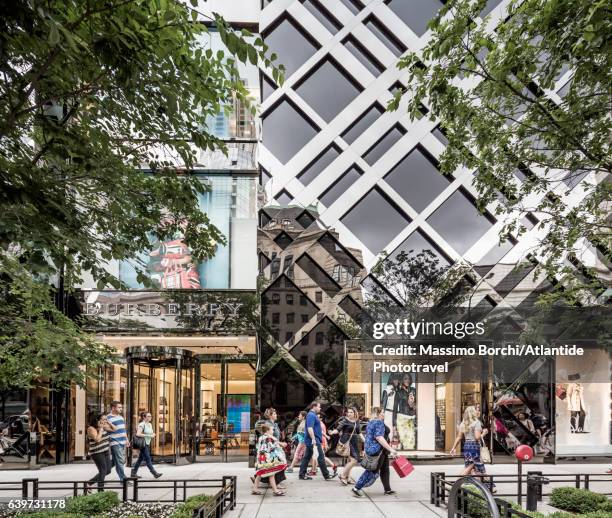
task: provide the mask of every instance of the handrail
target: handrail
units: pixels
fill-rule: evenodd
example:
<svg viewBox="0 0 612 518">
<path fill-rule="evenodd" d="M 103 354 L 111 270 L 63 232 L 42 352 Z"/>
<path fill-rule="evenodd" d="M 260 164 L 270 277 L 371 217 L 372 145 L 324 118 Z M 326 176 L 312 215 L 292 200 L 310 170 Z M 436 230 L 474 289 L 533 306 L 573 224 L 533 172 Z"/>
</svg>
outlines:
<svg viewBox="0 0 612 518">
<path fill-rule="evenodd" d="M 457 497 L 460 490 L 464 490 L 463 485 L 467 483 L 473 485 L 480 490 L 483 494 L 492 518 L 500 518 L 499 509 L 491 491 L 480 481 L 473 477 L 461 477 L 453 484 L 449 494 L 448 505 L 448 518 L 454 518 L 457 514 Z M 461 512 L 460 516 L 468 516 L 462 513 Z"/>
<path fill-rule="evenodd" d="M 549 474 L 538 471 L 531 471 L 522 474 L 519 479 L 518 474 L 500 474 L 470 475 L 475 479 L 487 478 L 487 483 L 502 485 L 506 488 L 502 491 L 498 492 L 496 496 L 515 497 L 522 493 L 522 485 L 527 483 L 530 477 L 536 476 L 540 479 L 545 480 L 549 486 L 560 483 L 569 483 L 574 487 L 578 488 L 591 489 L 593 484 L 612 482 L 612 474 L 600 473 L 576 473 L 572 474 L 560 473 Z M 445 503 L 450 490 L 455 482 L 463 477 L 459 475 L 451 475 L 441 472 L 431 472 L 430 477 L 430 502 L 437 507 Z M 612 495 L 612 483 L 596 491 L 607 496 Z M 538 490 L 538 500 L 550 494 L 550 492 L 544 492 L 541 486 Z M 513 484 L 515 488 L 513 492 L 512 488 Z"/>
</svg>

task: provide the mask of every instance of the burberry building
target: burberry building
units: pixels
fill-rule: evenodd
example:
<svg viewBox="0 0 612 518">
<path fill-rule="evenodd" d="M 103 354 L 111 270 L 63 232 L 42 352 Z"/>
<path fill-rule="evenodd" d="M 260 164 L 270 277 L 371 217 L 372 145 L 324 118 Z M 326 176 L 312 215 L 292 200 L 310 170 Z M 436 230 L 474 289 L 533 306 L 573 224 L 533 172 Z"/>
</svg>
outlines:
<svg viewBox="0 0 612 518">
<path fill-rule="evenodd" d="M 476 208 L 472 171 L 462 169 L 447 177 L 439 173 L 438 160 L 448 142 L 437 122 L 428 118 L 427 100 L 423 100 L 422 117 L 412 121 L 403 109 L 391 113 L 384 109 L 398 88 L 406 88 L 406 73 L 394 66 L 402 53 L 423 48 L 430 36 L 426 25 L 443 3 L 437 0 L 244 0 L 228 2 L 210 0 L 205 4 L 234 24 L 258 32 L 286 69 L 284 84 L 275 84 L 269 69 L 245 66 L 243 79 L 261 105 L 256 119 L 237 102 L 232 114 L 210 119 L 210 129 L 227 141 L 229 153 L 202 152 L 195 175 L 210 188 L 200 198 L 201 208 L 228 239 L 211 260 L 197 264 L 180 237 L 157 243 L 135 260 L 145 265 L 156 289 L 145 289 L 138 281 L 133 262 L 110 265 L 129 290 L 100 290 L 85 282 L 74 305 L 90 331 L 117 350 L 116 361 L 92 376 L 85 390 L 76 387 L 61 393 L 42 387 L 25 394 L 6 394 L 0 407 L 0 417 L 9 429 L 15 456 L 26 455 L 24 421 L 38 421 L 35 460 L 40 463 L 61 463 L 86 458 L 85 431 L 88 412 L 106 410 L 113 399 L 123 402 L 129 428 L 134 429 L 139 411 L 150 410 L 157 432 L 151 448 L 155 460 L 172 462 L 247 461 L 254 438 L 254 421 L 267 406 L 277 408 L 281 428 L 290 433 L 296 414 L 314 400 L 321 400 L 328 427 L 350 405 L 364 415 L 370 406 L 383 406 L 394 431 L 393 444 L 409 457 L 431 459 L 448 457 L 465 407 L 478 404 L 491 429 L 490 440 L 495 458 L 509 458 L 517 444 L 532 444 L 540 459 L 612 455 L 610 353 L 601 347 L 582 358 L 483 358 L 474 368 L 460 359 L 450 362 L 447 374 L 372 372 L 371 322 L 405 317 L 415 307 L 410 297 L 423 295 L 432 282 L 450 272 L 459 272 L 438 300 L 455 320 L 502 314 L 494 329 L 505 343 L 519 343 L 521 317 L 529 313 L 540 295 L 554 288 L 556 280 L 533 274 L 539 257 L 530 252 L 542 231 L 533 217 L 525 220 L 526 233 L 498 241 L 503 222 L 496 217 L 493 203 L 483 213 Z M 580 261 L 609 279 L 611 268 L 600 245 L 587 244 Z M 502 20 L 506 1 L 488 1 L 479 19 Z M 556 101 L 571 77 L 569 69 L 558 80 L 551 98 Z M 212 29 L 206 47 L 220 45 Z M 397 290 L 398 274 L 406 287 L 408 291 Z M 578 186 L 562 184 L 559 188 L 569 191 Z"/>
<path fill-rule="evenodd" d="M 490 429 L 491 449 L 498 459 L 509 458 L 517 444 L 531 444 L 540 459 L 612 454 L 610 352 L 602 347 L 582 358 L 484 358 L 474 369 L 464 361 L 450 362 L 447 374 L 372 372 L 371 322 L 430 314 L 415 314 L 413 306 L 433 279 L 455 272 L 447 294 L 436 299 L 445 306 L 457 304 L 474 319 L 491 322 L 499 315 L 494 333 L 502 343 L 517 343 L 523 330 L 521 319 L 531 314 L 539 296 L 558 287 L 558 280 L 535 274 L 539 258 L 533 249 L 543 231 L 534 215 L 522 220 L 527 232 L 499 241 L 503 221 L 496 217 L 495 201 L 482 212 L 475 205 L 474 171 L 461 169 L 446 177 L 439 172 L 438 161 L 448 142 L 438 122 L 429 118 L 427 99 L 422 99 L 421 117 L 412 120 L 404 108 L 390 113 L 384 109 L 398 89 L 406 89 L 408 72 L 395 67 L 399 57 L 408 51 L 420 51 L 431 38 L 427 23 L 444 3 L 403 0 L 275 0 L 262 3 L 259 25 L 261 35 L 287 69 L 283 85 L 275 84 L 269 70 L 261 69 L 261 111 L 260 180 L 263 202 L 259 214 L 258 250 L 260 273 L 264 277 L 261 311 L 266 330 L 259 335 L 258 397 L 262 406 L 273 405 L 289 418 L 315 398 L 324 399 L 330 424 L 347 404 L 366 414 L 371 405 L 384 405 L 396 448 L 417 459 L 448 456 L 465 407 L 478 404 Z M 609 250 L 588 242 L 575 267 L 589 266 L 610 280 Z M 475 23 L 493 27 L 504 18 L 507 1 L 488 0 Z M 549 98 L 559 103 L 571 79 L 570 69 L 561 73 Z M 580 192 L 576 181 L 560 182 L 560 194 Z M 578 339 L 577 326 L 559 337 Z"/>
</svg>

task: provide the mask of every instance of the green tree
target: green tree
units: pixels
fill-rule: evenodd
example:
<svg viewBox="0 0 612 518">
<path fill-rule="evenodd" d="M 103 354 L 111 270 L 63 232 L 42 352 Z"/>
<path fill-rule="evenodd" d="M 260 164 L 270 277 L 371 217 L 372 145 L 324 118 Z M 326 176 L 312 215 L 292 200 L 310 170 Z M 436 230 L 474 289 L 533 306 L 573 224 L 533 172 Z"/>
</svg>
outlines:
<svg viewBox="0 0 612 518">
<path fill-rule="evenodd" d="M 470 289 L 464 277 L 469 271 L 469 266 L 462 264 L 446 266 L 432 250 L 426 249 L 419 251 L 403 250 L 394 256 L 382 256 L 370 271 L 377 281 L 367 285 L 368 295 L 365 304 L 365 309 L 371 321 L 383 322 L 406 318 L 414 321 L 431 314 L 437 314 L 438 318 L 454 310 L 466 300 Z"/>
<path fill-rule="evenodd" d="M 583 237 L 610 257 L 610 176 L 612 161 L 610 154 L 610 32 L 612 28 L 608 2 L 601 0 L 514 0 L 509 3 L 507 16 L 495 27 L 491 16 L 480 18 L 486 0 L 453 0 L 446 3 L 429 25 L 432 37 L 421 51 L 410 53 L 400 59 L 398 66 L 408 71 L 410 87 L 404 92 L 398 92 L 388 107 L 396 110 L 406 91 L 408 110 L 413 118 L 417 117 L 421 100 L 428 99 L 432 117 L 439 119 L 449 142 L 440 162 L 442 173 L 449 174 L 461 166 L 476 170 L 474 186 L 478 190 L 480 207 L 497 200 L 499 204 L 496 212 L 508 219 L 499 236 L 526 231 L 520 219 L 532 213 L 546 231 L 538 246 L 540 266 L 548 275 L 567 275 L 571 286 L 583 288 L 590 282 L 575 282 L 575 270 L 560 260 L 578 252 Z M 557 82 L 568 70 L 572 72 L 570 82 L 562 89 Z M 570 189 L 584 190 L 584 197 L 574 197 Z"/>
<path fill-rule="evenodd" d="M 150 247 L 150 238 L 162 240 L 181 231 L 196 260 L 213 256 L 216 243 L 225 243 L 225 237 L 198 208 L 198 194 L 206 189 L 191 173 L 198 150 L 227 149 L 206 127 L 206 118 L 231 108 L 234 99 L 256 110 L 237 70 L 240 62 L 273 66 L 263 41 L 244 30 L 235 32 L 216 14 L 211 20 L 227 49 L 214 51 L 205 43 L 209 29 L 199 21 L 201 13 L 177 0 L 10 0 L 0 6 L 0 200 L 2 215 L 0 222 L 0 304 L 12 303 L 11 313 L 1 314 L 0 379 L 7 379 L 15 365 L 17 352 L 40 350 L 40 354 L 18 355 L 22 375 L 12 379 L 20 386 L 27 386 L 44 370 L 67 365 L 69 355 L 78 363 L 98 364 L 109 356 L 103 346 L 92 342 L 43 301 L 55 294 L 49 288 L 60 276 L 68 288 L 79 282 L 84 272 L 90 272 L 100 288 L 106 286 L 121 287 L 119 280 L 107 269 L 109 261 L 131 258 Z M 27 333 L 21 324 L 27 321 L 43 327 Z M 34 339 L 40 331 L 56 337 L 48 340 Z M 275 80 L 282 80 L 282 67 L 274 68 Z M 139 271 L 138 280 L 147 283 L 145 272 Z M 77 345 L 88 344 L 89 350 L 83 352 Z M 59 374 L 56 381 L 67 381 Z"/>
</svg>

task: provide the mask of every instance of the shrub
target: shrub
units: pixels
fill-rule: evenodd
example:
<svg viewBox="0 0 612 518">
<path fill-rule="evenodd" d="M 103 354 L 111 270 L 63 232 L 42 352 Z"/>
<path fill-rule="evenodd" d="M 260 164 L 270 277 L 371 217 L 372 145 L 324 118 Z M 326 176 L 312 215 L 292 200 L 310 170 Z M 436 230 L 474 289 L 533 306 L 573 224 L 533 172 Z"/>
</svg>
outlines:
<svg viewBox="0 0 612 518">
<path fill-rule="evenodd" d="M 598 507 L 598 511 L 602 511 L 607 512 L 611 517 L 612 515 L 612 500 L 608 499 L 606 499 L 604 503 L 603 501 Z"/>
<path fill-rule="evenodd" d="M 563 510 L 579 513 L 588 513 L 597 511 L 601 509 L 605 512 L 609 509 L 606 496 L 585 489 L 568 487 L 562 487 L 553 489 L 550 498 L 550 504 L 553 506 Z M 602 509 L 603 505 L 607 509 Z"/>
<path fill-rule="evenodd" d="M 192 518 L 193 514 L 193 511 L 197 509 L 210 500 L 210 496 L 206 495 L 196 495 L 191 497 L 190 497 L 183 503 L 179 505 L 171 516 L 171 518 Z"/>
<path fill-rule="evenodd" d="M 90 517 L 103 512 L 108 511 L 119 505 L 119 499 L 117 493 L 109 491 L 105 492 L 102 492 L 70 498 L 66 501 L 66 512 L 80 514 Z"/>
<path fill-rule="evenodd" d="M 610 512 L 603 510 L 597 510 L 597 511 L 585 513 L 576 514 L 563 512 L 557 512 L 547 515 L 546 518 L 610 518 L 611 515 Z"/>
<path fill-rule="evenodd" d="M 491 514 L 483 498 L 480 498 L 475 495 L 468 496 L 468 513 L 471 518 L 490 518 Z M 496 498 L 499 500 L 504 500 L 508 502 L 512 508 L 520 511 L 531 518 L 549 518 L 542 513 L 537 511 L 528 511 L 517 504 L 506 499 Z M 466 485 L 465 488 L 476 494 L 483 494 L 476 486 L 470 485 Z M 569 516 L 556 517 L 559 518 L 570 518 Z M 571 518 L 577 518 L 577 517 L 571 515 Z"/>
</svg>

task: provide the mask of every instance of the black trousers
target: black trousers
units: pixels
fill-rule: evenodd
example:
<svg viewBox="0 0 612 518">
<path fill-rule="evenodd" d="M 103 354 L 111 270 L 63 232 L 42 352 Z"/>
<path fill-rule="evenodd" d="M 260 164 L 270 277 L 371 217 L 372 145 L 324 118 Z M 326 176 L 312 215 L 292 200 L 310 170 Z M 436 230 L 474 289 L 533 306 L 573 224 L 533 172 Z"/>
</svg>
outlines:
<svg viewBox="0 0 612 518">
<path fill-rule="evenodd" d="M 390 482 L 390 476 L 389 455 L 387 451 L 383 449 L 379 466 L 380 479 L 382 484 L 385 491 L 391 491 Z"/>
<path fill-rule="evenodd" d="M 91 457 L 95 464 L 98 470 L 98 474 L 88 481 L 91 483 L 97 482 L 99 491 L 103 490 L 105 477 L 111 472 L 111 460 L 109 452 L 101 452 L 103 453 L 92 454 Z"/>
<path fill-rule="evenodd" d="M 577 430 L 584 431 L 584 426 L 586 414 L 584 410 L 581 407 L 580 411 L 571 411 L 570 424 L 574 431 Z"/>
<path fill-rule="evenodd" d="M 313 455 L 314 451 L 314 445 L 306 445 L 304 455 L 301 462 L 300 467 L 299 474 L 299 478 L 304 478 L 306 475 L 308 467 Z M 318 447 L 318 455 L 317 460 L 318 466 L 321 470 L 322 475 L 327 479 L 330 475 L 326 464 L 323 449 L 319 444 Z"/>
</svg>

